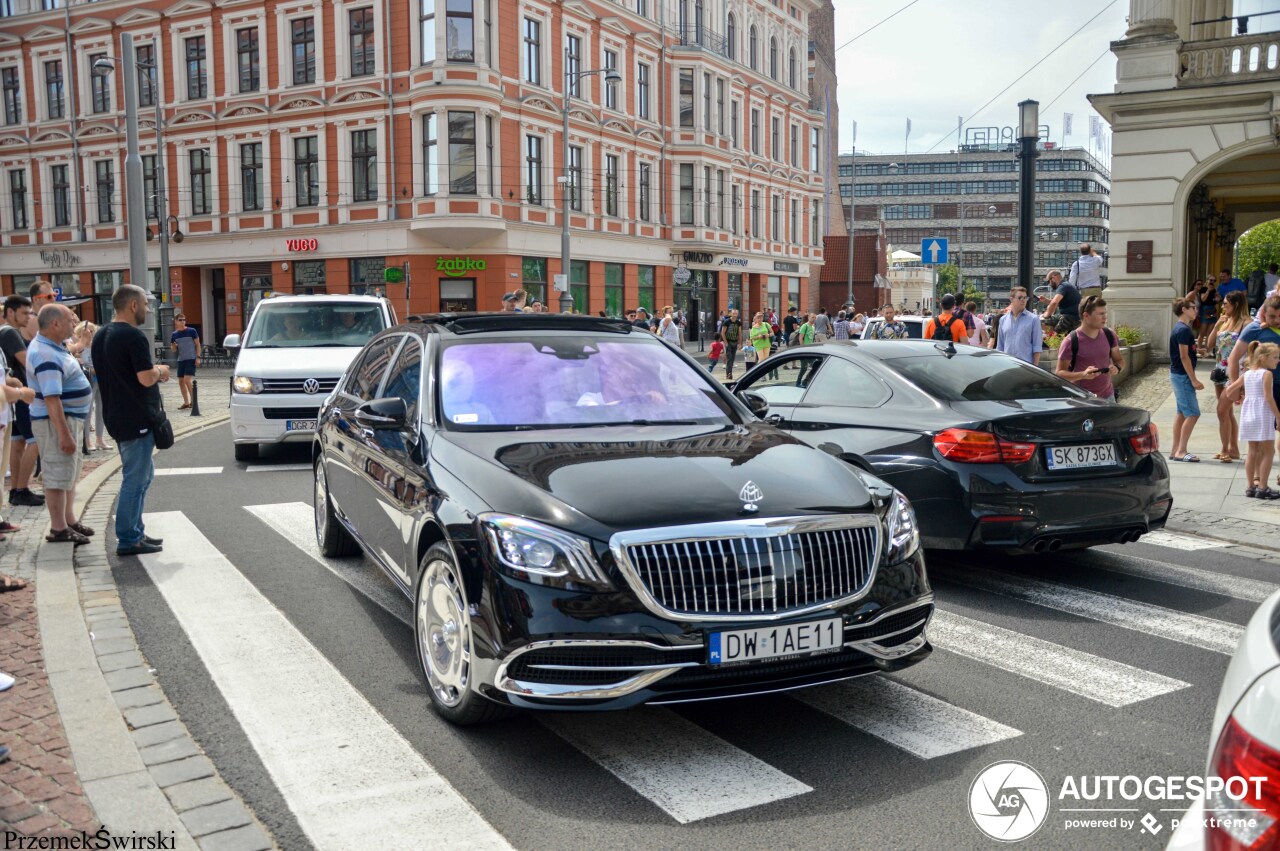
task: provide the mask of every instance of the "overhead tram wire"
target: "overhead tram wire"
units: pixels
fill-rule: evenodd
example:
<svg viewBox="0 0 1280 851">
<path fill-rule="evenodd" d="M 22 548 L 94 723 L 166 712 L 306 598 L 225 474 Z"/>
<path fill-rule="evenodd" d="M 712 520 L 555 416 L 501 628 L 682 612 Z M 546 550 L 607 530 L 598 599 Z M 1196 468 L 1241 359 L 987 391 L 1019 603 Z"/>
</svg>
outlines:
<svg viewBox="0 0 1280 851">
<path fill-rule="evenodd" d="M 916 4 L 920 0 L 911 0 L 907 4 L 872 26 L 868 29 L 858 34 L 838 47 L 832 52 L 838 52 L 869 33 L 907 9 Z"/>
<path fill-rule="evenodd" d="M 1119 1 L 1112 0 L 1085 23 L 1071 32 L 1066 38 L 1000 91 L 964 120 L 966 125 L 1015 85 L 1046 61 L 1073 39 L 1084 31 L 1104 13 Z M 940 144 L 959 131 L 948 131 L 924 152 L 929 154 Z M 957 139 L 957 145 L 962 140 Z"/>
<path fill-rule="evenodd" d="M 1094 66 L 1112 51 L 1108 45 L 1096 59 L 1083 69 L 1079 75 L 1075 78 L 1052 99 L 1046 104 L 1040 108 L 1043 112 L 1050 107 L 1059 99 Z"/>
</svg>

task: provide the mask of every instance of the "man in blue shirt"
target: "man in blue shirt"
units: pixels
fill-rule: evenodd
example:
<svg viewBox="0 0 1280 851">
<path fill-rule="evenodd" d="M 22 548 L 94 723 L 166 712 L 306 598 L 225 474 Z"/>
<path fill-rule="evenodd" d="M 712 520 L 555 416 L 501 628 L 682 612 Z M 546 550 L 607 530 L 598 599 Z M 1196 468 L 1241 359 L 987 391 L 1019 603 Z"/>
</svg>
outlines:
<svg viewBox="0 0 1280 851">
<path fill-rule="evenodd" d="M 1028 298 L 1027 290 L 1023 287 L 1015 287 L 1010 290 L 1010 309 L 999 321 L 996 348 L 1000 351 L 1012 355 L 1033 365 L 1037 365 L 1042 348 L 1043 338 L 1043 330 L 1038 317 L 1026 309 Z"/>
<path fill-rule="evenodd" d="M 1219 278 L 1219 283 L 1217 290 L 1219 301 L 1225 303 L 1226 295 L 1233 291 L 1237 291 L 1247 292 L 1247 285 L 1240 278 L 1232 276 L 1232 272 L 1229 268 L 1225 268 L 1220 271 Z"/>
<path fill-rule="evenodd" d="M 198 332 L 186 324 L 185 315 L 177 312 L 174 316 L 174 330 L 171 335 L 171 348 L 177 353 L 179 384 L 183 399 L 183 403 L 179 409 L 189 409 L 192 405 L 194 377 L 200 362 L 199 355 L 201 346 Z"/>
<path fill-rule="evenodd" d="M 80 474 L 81 446 L 86 418 L 92 405 L 92 387 L 78 361 L 62 344 L 71 334 L 76 322 L 76 316 L 64 305 L 50 304 L 41 308 L 38 318 L 39 332 L 27 348 L 27 370 L 37 396 L 30 406 L 32 428 L 42 449 L 42 475 L 51 529 L 46 541 L 79 545 L 87 543 L 94 530 L 78 522 L 75 513 L 75 488 Z"/>
<path fill-rule="evenodd" d="M 1176 320 L 1171 333 L 1169 345 L 1170 367 L 1170 379 L 1176 402 L 1176 410 L 1173 427 L 1172 449 L 1169 456 L 1170 461 L 1199 462 L 1199 458 L 1188 451 L 1189 438 L 1201 414 L 1196 393 L 1204 387 L 1196 375 L 1197 356 L 1195 335 L 1190 326 L 1195 317 L 1197 309 L 1195 300 L 1189 296 L 1173 300 L 1172 307 Z"/>
</svg>

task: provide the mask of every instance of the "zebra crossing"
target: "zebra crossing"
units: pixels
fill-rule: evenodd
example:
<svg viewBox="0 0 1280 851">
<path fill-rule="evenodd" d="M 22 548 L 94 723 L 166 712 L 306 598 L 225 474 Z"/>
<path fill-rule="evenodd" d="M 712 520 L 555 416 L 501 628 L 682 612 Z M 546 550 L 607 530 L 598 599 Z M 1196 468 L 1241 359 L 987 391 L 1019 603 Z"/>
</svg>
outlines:
<svg viewBox="0 0 1280 851">
<path fill-rule="evenodd" d="M 148 533 L 196 543 L 197 557 L 146 556 L 141 560 L 316 849 L 344 848 L 371 825 L 450 824 L 468 847 L 510 847 L 488 813 L 477 809 L 391 725 L 185 515 L 176 511 L 147 515 Z M 779 698 L 923 763 L 987 749 L 1030 747 L 1035 734 L 1022 717 L 994 718 L 989 706 L 965 705 L 966 691 L 947 692 L 945 670 L 963 665 L 969 671 L 995 668 L 1044 693 L 1048 714 L 1065 701 L 1118 710 L 1196 690 L 1213 689 L 1244 628 L 1240 624 L 1058 582 L 976 565 L 948 572 L 946 581 L 1029 609 L 1080 618 L 1107 630 L 1138 631 L 1220 660 L 1222 666 L 1193 683 L 1130 658 L 1122 661 L 985 621 L 969 605 L 961 614 L 942 599 L 927 632 L 938 651 L 930 661 L 897 675 L 869 677 L 796 692 Z M 823 794 L 822 786 L 755 753 L 753 748 L 674 709 L 650 707 L 619 713 L 534 715 L 543 728 L 681 826 Z M 313 541 L 311 504 L 300 501 L 243 506 L 246 515 L 407 627 L 412 623 L 412 605 L 374 565 L 362 559 L 327 559 Z M 1257 604 L 1280 585 L 1107 551 L 1067 559 L 1088 559 L 1089 569 Z M 429 831 L 405 829 L 401 847 L 433 847 Z M 348 778 L 319 791 L 305 779 L 316 775 Z M 341 752 L 342 771 L 325 761 L 324 751 Z M 929 689 L 916 682 L 911 672 L 929 669 Z M 370 821 L 339 804 L 357 802 Z M 424 695 L 420 711 L 430 714 Z"/>
</svg>

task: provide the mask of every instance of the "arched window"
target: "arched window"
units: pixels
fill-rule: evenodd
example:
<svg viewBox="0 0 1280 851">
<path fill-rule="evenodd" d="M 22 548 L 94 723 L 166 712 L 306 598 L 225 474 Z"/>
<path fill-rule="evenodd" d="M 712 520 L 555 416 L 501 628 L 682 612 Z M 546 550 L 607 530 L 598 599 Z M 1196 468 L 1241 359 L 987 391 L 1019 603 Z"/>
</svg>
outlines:
<svg viewBox="0 0 1280 851">
<path fill-rule="evenodd" d="M 776 36 L 770 39 L 770 52 L 769 63 L 770 75 L 772 79 L 777 80 L 779 75 L 778 54 L 778 46 Z"/>
<path fill-rule="evenodd" d="M 753 70 L 757 70 L 758 42 L 757 29 L 753 24 L 749 30 L 749 67 Z"/>
<path fill-rule="evenodd" d="M 727 58 L 732 59 L 736 59 L 736 23 L 734 15 L 730 13 L 727 18 L 726 39 L 726 46 Z"/>
<path fill-rule="evenodd" d="M 788 67 L 788 82 L 791 88 L 797 89 L 797 75 L 796 52 L 794 46 L 789 50 Z"/>
</svg>

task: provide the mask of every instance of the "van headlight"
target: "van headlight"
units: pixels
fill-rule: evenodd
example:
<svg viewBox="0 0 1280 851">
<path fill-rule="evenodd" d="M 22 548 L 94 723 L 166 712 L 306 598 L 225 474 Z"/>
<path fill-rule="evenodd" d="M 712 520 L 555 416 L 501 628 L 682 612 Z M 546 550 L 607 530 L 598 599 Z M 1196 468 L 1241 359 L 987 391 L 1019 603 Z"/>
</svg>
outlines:
<svg viewBox="0 0 1280 851">
<path fill-rule="evenodd" d="M 913 555 L 920 545 L 919 529 L 914 511 L 906 497 L 901 492 L 895 491 L 884 515 L 885 535 L 886 539 L 885 556 L 885 564 L 895 564 Z"/>
<path fill-rule="evenodd" d="M 593 547 L 589 541 L 571 533 L 524 518 L 495 513 L 480 514 L 478 520 L 495 560 L 505 572 L 519 579 L 549 586 L 574 589 L 609 590 L 613 585 L 596 558 Z"/>
<path fill-rule="evenodd" d="M 244 394 L 257 394 L 263 392 L 263 384 L 261 379 L 246 377 L 248 376 L 237 376 L 233 379 L 232 386 L 233 392 Z"/>
</svg>

